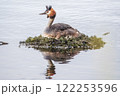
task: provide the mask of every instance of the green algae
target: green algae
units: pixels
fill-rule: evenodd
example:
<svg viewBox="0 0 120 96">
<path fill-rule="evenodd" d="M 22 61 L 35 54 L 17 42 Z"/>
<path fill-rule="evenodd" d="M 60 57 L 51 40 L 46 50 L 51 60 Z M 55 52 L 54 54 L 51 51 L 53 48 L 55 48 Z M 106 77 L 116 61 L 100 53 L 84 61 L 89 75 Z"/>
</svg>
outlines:
<svg viewBox="0 0 120 96">
<path fill-rule="evenodd" d="M 62 37 L 58 39 L 44 37 L 40 35 L 40 36 L 31 37 L 27 38 L 28 39 L 24 42 L 25 44 L 30 46 L 34 48 L 38 48 L 41 49 L 39 48 L 49 49 L 47 48 L 52 49 L 57 49 L 55 48 L 60 49 L 69 49 L 67 48 L 72 49 L 76 48 L 85 49 L 99 49 L 104 46 L 105 42 L 101 39 L 103 38 L 99 38 L 95 36 L 88 37 L 90 36 L 88 36 L 83 34 L 79 37 L 75 38 L 68 38 Z"/>
</svg>

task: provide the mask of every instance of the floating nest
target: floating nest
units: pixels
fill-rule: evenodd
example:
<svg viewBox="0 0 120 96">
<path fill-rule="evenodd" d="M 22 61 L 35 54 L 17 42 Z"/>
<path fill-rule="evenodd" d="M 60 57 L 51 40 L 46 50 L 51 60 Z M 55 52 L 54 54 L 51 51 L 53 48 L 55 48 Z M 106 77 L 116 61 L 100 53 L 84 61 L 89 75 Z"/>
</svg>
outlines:
<svg viewBox="0 0 120 96">
<path fill-rule="evenodd" d="M 75 38 L 68 38 L 62 37 L 58 39 L 44 37 L 40 35 L 41 36 L 30 37 L 26 39 L 28 40 L 24 41 L 21 41 L 20 44 L 24 44 L 30 48 L 41 49 L 46 50 L 50 50 L 50 51 L 52 50 L 57 51 L 55 50 L 59 51 L 64 49 L 65 50 L 75 49 L 75 48 L 77 49 L 78 48 L 82 50 L 89 49 L 99 49 L 104 46 L 105 42 L 101 39 L 103 38 L 99 38 L 95 36 L 88 37 L 90 36 L 88 36 L 83 34 L 79 37 Z"/>
</svg>

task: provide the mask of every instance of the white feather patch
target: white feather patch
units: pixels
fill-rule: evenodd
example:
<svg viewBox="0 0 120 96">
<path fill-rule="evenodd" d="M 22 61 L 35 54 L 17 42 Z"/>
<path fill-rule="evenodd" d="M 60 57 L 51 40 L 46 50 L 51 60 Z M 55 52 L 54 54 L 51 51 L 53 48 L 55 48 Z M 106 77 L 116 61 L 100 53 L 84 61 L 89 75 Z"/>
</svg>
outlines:
<svg viewBox="0 0 120 96">
<path fill-rule="evenodd" d="M 50 11 L 46 14 L 48 15 L 52 12 Z"/>
</svg>

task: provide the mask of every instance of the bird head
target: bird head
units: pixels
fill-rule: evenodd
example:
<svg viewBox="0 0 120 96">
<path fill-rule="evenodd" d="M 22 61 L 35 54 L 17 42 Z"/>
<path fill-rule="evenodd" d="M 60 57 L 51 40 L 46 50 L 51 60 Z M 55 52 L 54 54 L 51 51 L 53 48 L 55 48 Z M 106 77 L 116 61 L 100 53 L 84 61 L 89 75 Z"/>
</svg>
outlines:
<svg viewBox="0 0 120 96">
<path fill-rule="evenodd" d="M 46 13 L 47 17 L 48 18 L 55 18 L 56 14 L 55 10 L 51 7 L 53 6 L 48 6 L 50 7 L 46 6 L 46 8 L 45 12 L 39 14 L 41 15 L 45 15 Z"/>
</svg>

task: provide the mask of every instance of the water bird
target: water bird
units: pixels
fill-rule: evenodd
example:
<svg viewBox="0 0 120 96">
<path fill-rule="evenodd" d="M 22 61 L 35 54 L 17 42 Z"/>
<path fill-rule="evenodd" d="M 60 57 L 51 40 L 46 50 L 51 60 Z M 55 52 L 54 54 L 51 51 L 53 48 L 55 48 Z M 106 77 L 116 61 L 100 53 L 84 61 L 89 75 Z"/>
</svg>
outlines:
<svg viewBox="0 0 120 96">
<path fill-rule="evenodd" d="M 49 17 L 49 21 L 44 31 L 43 37 L 44 36 L 45 37 L 59 39 L 60 37 L 71 38 L 79 37 L 81 34 L 78 30 L 73 28 L 69 25 L 68 24 L 60 23 L 53 24 L 53 22 L 56 16 L 56 11 L 51 7 L 53 6 L 48 6 L 50 7 L 46 6 L 46 9 L 44 13 L 40 13 L 40 15 L 42 15 L 46 14 L 47 16 L 48 19 Z"/>
</svg>

